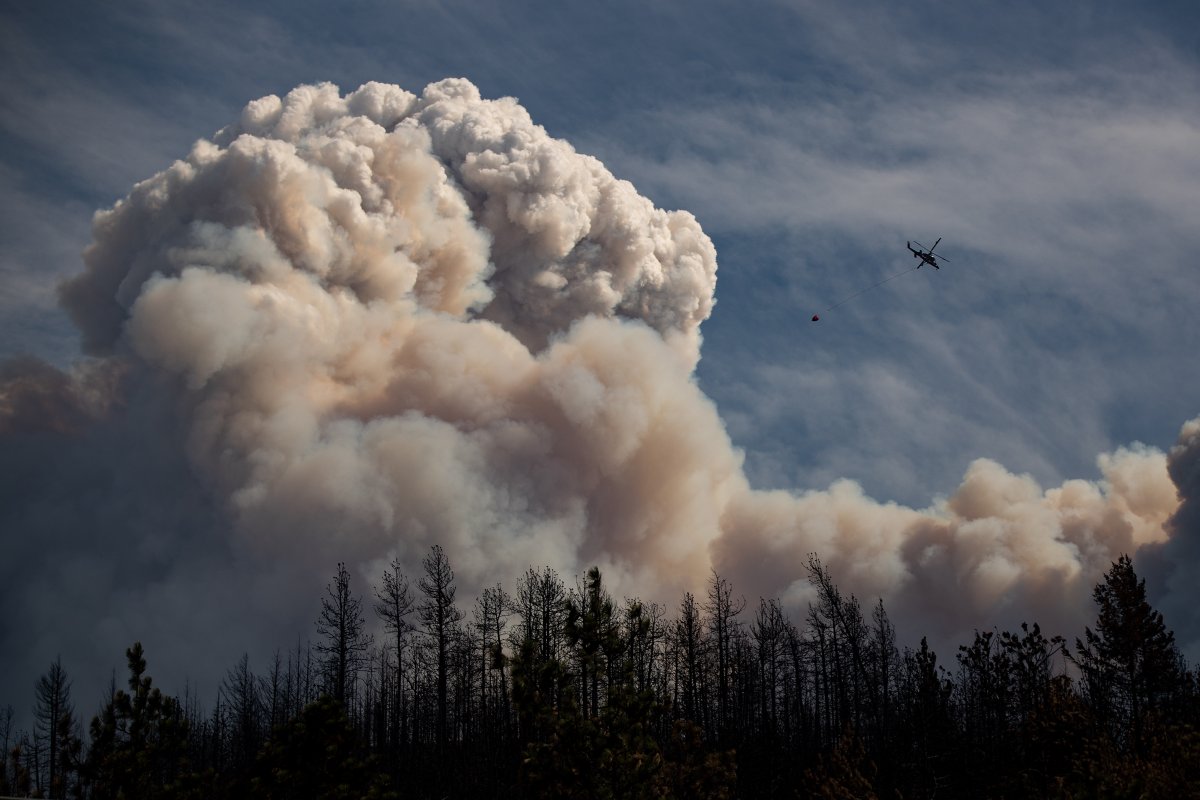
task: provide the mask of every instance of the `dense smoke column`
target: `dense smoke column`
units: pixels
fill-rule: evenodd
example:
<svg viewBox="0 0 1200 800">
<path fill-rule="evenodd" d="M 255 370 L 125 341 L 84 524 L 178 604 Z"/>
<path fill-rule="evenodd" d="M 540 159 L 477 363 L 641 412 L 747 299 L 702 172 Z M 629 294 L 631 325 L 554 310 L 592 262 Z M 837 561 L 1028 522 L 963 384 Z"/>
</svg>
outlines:
<svg viewBox="0 0 1200 800">
<path fill-rule="evenodd" d="M 252 102 L 238 121 L 98 217 L 85 271 L 62 294 L 93 352 L 125 350 L 175 378 L 189 419 L 188 456 L 230 508 L 241 546 L 267 560 L 300 542 L 314 572 L 341 557 L 365 567 L 397 554 L 411 564 L 433 543 L 446 545 L 468 585 L 494 565 L 513 571 L 543 560 L 570 572 L 597 561 L 619 580 L 636 574 L 662 589 L 693 588 L 713 564 L 749 591 L 804 603 L 810 592 L 803 565 L 814 550 L 846 584 L 863 595 L 886 595 L 918 617 L 957 632 L 1000 607 L 1032 614 L 1049 607 L 1072 619 L 1086 602 L 1086 588 L 1116 555 L 1159 540 L 1176 499 L 1160 453 L 1136 448 L 1101 457 L 1102 483 L 1075 481 L 1047 490 L 988 461 L 975 462 L 953 497 L 923 512 L 869 500 L 851 481 L 806 494 L 755 492 L 745 483 L 737 451 L 690 373 L 699 355 L 699 324 L 713 308 L 716 261 L 712 246 L 690 214 L 658 210 L 599 163 L 546 134 L 513 99 L 483 100 L 471 83 L 454 79 L 431 85 L 418 97 L 393 86 L 371 83 L 343 97 L 328 83 Z"/>
<path fill-rule="evenodd" d="M 755 492 L 711 401 L 696 386 L 701 324 L 714 307 L 715 249 L 691 214 L 659 210 L 596 160 L 547 135 L 514 99 L 484 100 L 467 80 L 433 83 L 419 96 L 374 82 L 343 96 L 333 85 L 306 86 L 251 102 L 237 121 L 97 215 L 83 270 L 60 294 L 95 362 L 70 374 L 33 364 L 9 366 L 0 381 L 0 467 L 16 476 L 39 464 L 29 495 L 11 499 L 4 518 L 23 543 L 51 534 L 59 551 L 85 555 L 8 573 L 1 601 L 40 608 L 35 624 L 48 633 L 28 652 L 31 677 L 56 656 L 55 639 L 76 630 L 107 659 L 150 625 L 164 642 L 186 630 L 230 644 L 214 661 L 227 665 L 248 641 L 273 640 L 272 630 L 307 629 L 330 566 L 344 560 L 356 580 L 373 581 L 396 558 L 413 575 L 433 544 L 444 547 L 464 596 L 543 564 L 571 576 L 596 563 L 616 591 L 674 604 L 716 570 L 746 596 L 778 597 L 800 617 L 814 594 L 806 578 L 809 553 L 817 553 L 840 586 L 866 600 L 883 595 L 904 632 L 963 642 L 974 628 L 1037 619 L 1050 631 L 1076 632 L 1090 615 L 1089 589 L 1119 554 L 1161 547 L 1188 473 L 1190 444 L 1170 456 L 1138 445 L 1099 457 L 1101 479 L 1045 488 L 986 459 L 974 462 L 951 497 L 921 511 L 871 500 L 849 479 L 815 492 Z M 90 588 L 68 608 L 52 599 L 59 584 Z M 1178 539 L 1194 518 L 1185 502 L 1171 527 Z M 15 625 L 3 635 L 5 651 L 29 636 Z M 215 598 L 200 608 L 186 598 Z"/>
<path fill-rule="evenodd" d="M 726 483 L 740 478 L 736 458 L 711 406 L 689 378 L 699 353 L 699 325 L 712 309 L 716 262 L 713 246 L 690 214 L 658 210 L 595 160 L 550 137 L 511 98 L 486 102 L 466 80 L 447 80 L 428 87 L 419 98 L 391 85 L 369 84 L 343 97 L 328 83 L 252 102 L 237 122 L 97 216 L 86 271 L 61 291 L 91 353 L 127 353 L 173 377 L 190 425 L 188 456 L 230 508 L 243 547 L 263 558 L 282 551 L 306 553 L 314 564 L 349 557 L 361 565 L 398 554 L 411 562 L 435 542 L 448 546 L 467 581 L 498 565 L 514 570 L 545 559 L 568 571 L 583 560 L 688 575 L 702 575 Z"/>
</svg>

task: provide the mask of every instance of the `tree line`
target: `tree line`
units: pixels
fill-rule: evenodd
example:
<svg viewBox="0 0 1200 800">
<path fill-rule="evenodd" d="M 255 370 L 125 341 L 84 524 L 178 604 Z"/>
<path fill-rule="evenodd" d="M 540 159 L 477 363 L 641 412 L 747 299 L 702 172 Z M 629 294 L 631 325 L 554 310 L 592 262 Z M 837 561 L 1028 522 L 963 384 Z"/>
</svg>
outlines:
<svg viewBox="0 0 1200 800">
<path fill-rule="evenodd" d="M 193 695 L 169 696 L 153 685 L 141 644 L 128 648 L 126 682 L 112 685 L 86 729 L 72 702 L 68 674 L 57 659 L 34 685 L 32 730 L 14 730 L 12 707 L 0 708 L 0 795 L 65 798 L 689 798 L 1200 797 L 1200 692 L 1197 681 L 1127 556 L 1116 561 L 1095 588 L 1096 621 L 1071 642 L 1028 622 L 1015 631 L 979 631 L 946 662 L 924 640 L 901 647 L 882 600 L 869 607 L 842 592 L 816 555 L 806 565 L 817 596 L 801 620 L 790 619 L 777 599 L 750 604 L 715 572 L 698 596 L 687 592 L 676 608 L 612 597 L 595 567 L 569 585 L 552 568 L 529 569 L 510 592 L 498 584 L 484 590 L 467 611 L 457 602 L 454 573 L 444 550 L 434 545 L 414 583 L 394 560 L 364 595 L 355 590 L 345 565 L 339 563 L 322 600 L 312 640 L 281 651 L 256 671 L 245 654 L 229 668 L 209 706 Z"/>
</svg>

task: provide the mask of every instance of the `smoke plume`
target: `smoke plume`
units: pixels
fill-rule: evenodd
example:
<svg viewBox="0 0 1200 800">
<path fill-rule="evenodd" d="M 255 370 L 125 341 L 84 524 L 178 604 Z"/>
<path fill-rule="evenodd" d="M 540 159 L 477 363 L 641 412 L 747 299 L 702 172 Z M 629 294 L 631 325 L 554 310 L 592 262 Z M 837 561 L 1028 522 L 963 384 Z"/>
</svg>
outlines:
<svg viewBox="0 0 1200 800">
<path fill-rule="evenodd" d="M 332 85 L 307 86 L 249 103 L 239 120 L 96 216 L 83 272 L 60 290 L 94 365 L 75 377 L 28 365 L 8 368 L 0 385 L 0 434 L 23 445 L 0 456 L 5 473 L 43 475 L 44 485 L 5 500 L 4 526 L 21 539 L 26 568 L 5 568 L 3 600 L 37 610 L 29 624 L 7 621 L 0 644 L 7 653 L 39 631 L 29 662 L 42 670 L 72 631 L 90 631 L 79 650 L 107 660 L 136 636 L 177 642 L 221 632 L 223 662 L 261 636 L 272 642 L 311 624 L 313 604 L 337 561 L 347 561 L 364 590 L 393 556 L 415 572 L 432 543 L 446 548 L 465 596 L 487 582 L 510 581 L 528 565 L 549 564 L 569 575 L 595 563 L 618 588 L 673 604 L 717 570 L 748 596 L 777 596 L 801 609 L 810 596 L 804 568 L 809 552 L 820 556 L 843 588 L 867 599 L 882 595 L 907 629 L 949 641 L 991 624 L 1036 619 L 1048 629 L 1074 633 L 1090 615 L 1089 589 L 1118 554 L 1164 543 L 1173 513 L 1178 529 L 1196 514 L 1180 508 L 1175 484 L 1196 483 L 1183 458 L 1136 446 L 1099 457 L 1103 478 L 1047 489 L 988 460 L 975 461 L 952 496 L 923 511 L 871 500 L 850 480 L 805 493 L 754 491 L 713 404 L 694 382 L 702 323 L 714 308 L 715 248 L 690 213 L 658 210 L 629 184 L 538 127 L 514 99 L 485 100 L 465 79 L 430 84 L 420 96 L 374 82 L 344 96 Z M 64 548 L 53 559 L 32 542 L 47 535 Z"/>
</svg>

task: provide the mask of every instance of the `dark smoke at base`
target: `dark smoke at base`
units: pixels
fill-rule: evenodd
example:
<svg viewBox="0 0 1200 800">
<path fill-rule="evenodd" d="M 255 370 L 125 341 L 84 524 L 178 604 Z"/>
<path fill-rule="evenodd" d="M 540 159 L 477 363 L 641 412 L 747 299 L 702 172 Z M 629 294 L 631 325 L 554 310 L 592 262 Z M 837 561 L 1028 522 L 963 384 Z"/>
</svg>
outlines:
<svg viewBox="0 0 1200 800">
<path fill-rule="evenodd" d="M 1178 490 L 1180 501 L 1178 507 L 1166 525 L 1169 538 L 1162 542 L 1146 546 L 1138 554 L 1138 563 L 1143 565 L 1151 598 L 1175 632 L 1186 657 L 1193 663 L 1200 662 L 1200 608 L 1196 603 L 1197 589 L 1200 584 L 1200 418 L 1189 421 L 1183 426 L 1176 444 L 1168 455 L 1168 471 Z"/>
<path fill-rule="evenodd" d="M 9 366 L 0 397 L 18 402 L 3 404 L 8 413 L 20 409 L 19 428 L 10 427 L 0 435 L 0 526 L 5 556 L 0 561 L 0 602 L 7 611 L 0 634 L 2 701 L 15 704 L 19 719 L 31 711 L 34 681 L 58 655 L 73 676 L 77 709 L 87 716 L 99 699 L 111 667 L 119 667 L 124 646 L 140 637 L 156 649 L 160 665 L 180 677 L 201 672 L 218 675 L 228 654 L 222 641 L 230 621 L 246 613 L 249 599 L 229 586 L 231 566 L 220 515 L 192 474 L 181 449 L 182 432 L 164 395 L 126 372 L 123 380 L 105 381 L 107 414 L 98 418 L 82 412 L 83 403 L 75 390 L 88 382 L 29 361 Z M 52 388 L 60 391 L 54 404 L 38 407 L 28 401 Z M 231 639 L 249 647 L 254 630 L 234 630 Z M 83 394 L 95 398 L 94 383 Z"/>
<path fill-rule="evenodd" d="M 885 599 L 903 627 L 943 641 L 966 641 L 972 629 L 1030 619 L 1073 635 L 1090 617 L 1089 588 L 1119 554 L 1162 544 L 1179 500 L 1163 452 L 1136 446 L 1099 457 L 1102 482 L 1072 481 L 1048 490 L 987 460 L 975 461 L 950 499 L 927 511 L 872 501 L 851 480 L 806 493 L 753 491 L 713 404 L 694 382 L 702 324 L 715 302 L 716 252 L 691 214 L 658 210 L 595 160 L 548 136 L 513 99 L 486 100 L 465 80 L 431 84 L 419 97 L 394 86 L 370 83 L 345 96 L 328 83 L 254 101 L 237 122 L 97 216 L 83 273 L 63 286 L 62 299 L 96 362 L 70 376 L 30 364 L 10 367 L 0 391 L 1 468 L 22 491 L 5 496 L 4 539 L 14 542 L 0 601 L 23 612 L 7 618 L 0 647 L 26 655 L 3 666 L 5 687 L 29 685 L 58 652 L 68 667 L 113 663 L 131 640 L 141 637 L 166 673 L 214 672 L 265 641 L 282 648 L 309 631 L 314 607 L 336 561 L 346 561 L 363 593 L 394 556 L 414 574 L 432 543 L 447 549 L 465 599 L 488 583 L 512 581 L 529 565 L 550 565 L 568 576 L 597 563 L 616 590 L 675 605 L 685 590 L 699 591 L 714 567 L 748 597 L 777 597 L 798 610 L 812 597 L 804 565 L 816 551 L 846 592 Z"/>
</svg>

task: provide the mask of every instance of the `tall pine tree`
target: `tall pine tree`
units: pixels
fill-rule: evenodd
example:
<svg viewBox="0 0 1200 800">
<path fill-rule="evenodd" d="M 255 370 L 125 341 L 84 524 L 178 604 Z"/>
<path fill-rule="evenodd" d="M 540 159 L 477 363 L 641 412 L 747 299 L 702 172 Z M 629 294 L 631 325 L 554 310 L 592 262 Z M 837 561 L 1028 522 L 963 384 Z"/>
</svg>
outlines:
<svg viewBox="0 0 1200 800">
<path fill-rule="evenodd" d="M 1085 638 L 1076 640 L 1076 653 L 1071 656 L 1081 671 L 1084 693 L 1095 713 L 1115 727 L 1115 733 L 1136 751 L 1141 748 L 1145 713 L 1166 708 L 1174 693 L 1180 691 L 1184 677 L 1181 658 L 1172 633 L 1166 627 L 1161 613 L 1154 610 L 1146 600 L 1145 581 L 1138 578 L 1128 555 L 1122 555 L 1092 592 L 1099 611 L 1095 630 L 1085 627 Z"/>
<path fill-rule="evenodd" d="M 185 796 L 185 787 L 194 784 L 187 756 L 188 729 L 181 706 L 175 698 L 162 694 L 146 673 L 146 659 L 139 641 L 126 652 L 130 672 L 129 691 L 118 690 L 91 723 L 91 744 L 85 768 L 90 784 L 89 796 L 97 800 L 108 798 L 163 798 Z"/>
<path fill-rule="evenodd" d="M 444 550 L 438 545 L 434 545 L 422 563 L 424 575 L 419 581 L 418 586 L 424 596 L 418 607 L 418 616 L 436 656 L 436 679 L 437 685 L 435 734 L 439 747 L 443 747 L 449 737 L 448 724 L 448 681 L 450 666 L 450 649 L 455 629 L 464 617 L 454 604 L 456 591 L 453 571 Z"/>
<path fill-rule="evenodd" d="M 74 712 L 70 696 L 70 683 L 58 658 L 39 679 L 35 687 L 35 731 L 45 755 L 42 766 L 45 774 L 45 786 L 50 798 L 66 797 L 68 774 L 73 770 L 79 747 L 75 742 L 74 729 Z"/>
<path fill-rule="evenodd" d="M 328 681 L 330 693 L 339 702 L 344 704 L 370 647 L 372 640 L 364 631 L 365 622 L 362 600 L 351 592 L 349 574 L 344 563 L 339 562 L 333 583 L 327 586 L 326 597 L 322 599 L 322 609 L 316 624 L 321 638 L 316 649 L 327 658 Z"/>
</svg>

